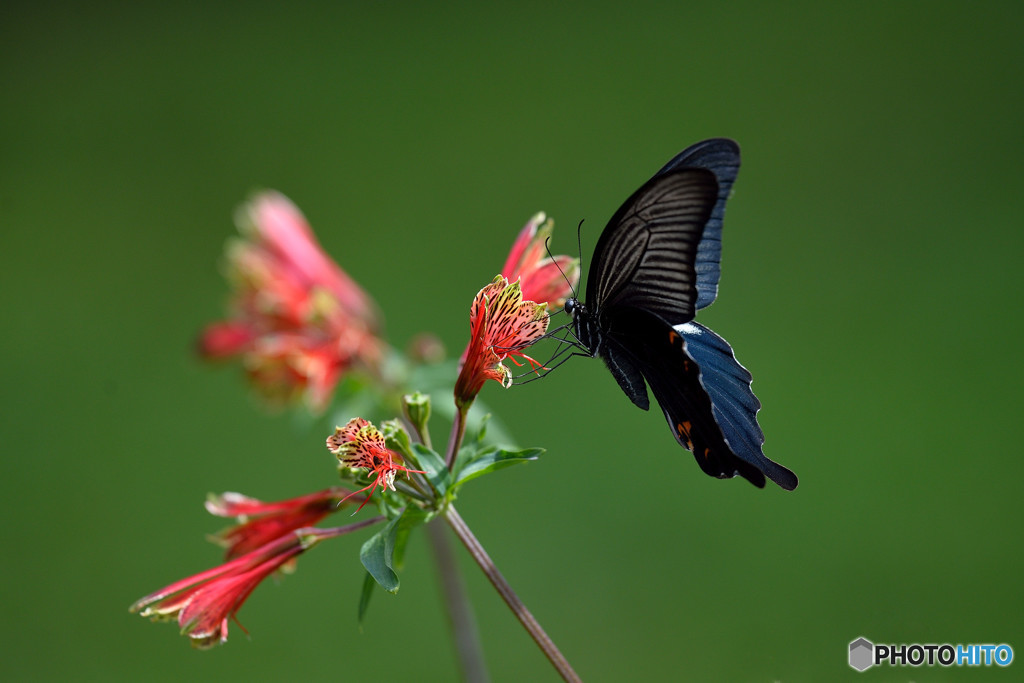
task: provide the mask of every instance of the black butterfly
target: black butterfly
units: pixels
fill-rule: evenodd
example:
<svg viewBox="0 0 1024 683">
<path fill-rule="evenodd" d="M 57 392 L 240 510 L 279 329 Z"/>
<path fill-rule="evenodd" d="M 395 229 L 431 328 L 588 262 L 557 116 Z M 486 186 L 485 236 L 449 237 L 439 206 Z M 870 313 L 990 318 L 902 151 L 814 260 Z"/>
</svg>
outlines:
<svg viewBox="0 0 1024 683">
<path fill-rule="evenodd" d="M 795 473 L 764 456 L 761 447 L 765 439 L 755 417 L 761 405 L 750 389 L 751 374 L 738 363 L 728 343 L 709 329 L 693 321 L 696 311 L 715 301 L 720 275 L 721 235 L 725 205 L 740 166 L 739 146 L 729 139 L 711 139 L 695 144 L 677 155 L 637 191 L 613 215 L 597 243 L 588 276 L 585 304 L 570 297 L 564 308 L 572 316 L 576 337 L 591 355 L 601 357 L 627 396 L 642 410 L 650 408 L 645 379 L 662 408 L 677 441 L 692 452 L 706 474 L 721 478 L 741 475 L 756 486 L 764 488 L 766 476 L 788 491 L 798 484 Z"/>
</svg>

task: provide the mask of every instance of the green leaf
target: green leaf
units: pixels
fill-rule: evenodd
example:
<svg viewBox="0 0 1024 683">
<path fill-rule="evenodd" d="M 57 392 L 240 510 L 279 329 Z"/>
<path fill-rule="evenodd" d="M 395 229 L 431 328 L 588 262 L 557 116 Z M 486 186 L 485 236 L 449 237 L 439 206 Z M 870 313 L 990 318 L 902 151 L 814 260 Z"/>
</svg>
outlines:
<svg viewBox="0 0 1024 683">
<path fill-rule="evenodd" d="M 485 449 L 479 453 L 477 457 L 466 463 L 458 473 L 458 478 L 454 486 L 458 487 L 470 480 L 496 470 L 537 459 L 546 450 L 542 448 L 529 448 L 527 449 L 511 451 L 500 449 L 495 450 Z"/>
<path fill-rule="evenodd" d="M 451 481 L 449 471 L 445 464 L 444 459 L 438 453 L 416 442 L 412 447 L 413 458 L 418 469 L 425 471 L 428 480 L 440 496 L 444 496 L 448 489 Z"/>
<path fill-rule="evenodd" d="M 393 567 L 400 571 L 404 565 L 404 555 L 411 530 L 434 517 L 434 513 L 415 506 L 407 506 L 402 515 L 396 530 L 395 541 L 392 556 Z"/>
<path fill-rule="evenodd" d="M 374 588 L 378 583 L 368 571 L 365 575 L 358 607 L 358 622 L 361 628 L 365 617 Z"/>
<path fill-rule="evenodd" d="M 499 450 L 498 446 L 492 445 L 482 445 L 476 442 L 470 442 L 459 450 L 452 468 L 453 478 L 459 479 L 461 471 L 470 463 L 491 454 L 495 453 Z"/>
<path fill-rule="evenodd" d="M 394 594 L 398 591 L 400 582 L 393 568 L 393 555 L 398 525 L 403 517 L 399 516 L 392 520 L 381 530 L 365 542 L 361 548 L 360 559 L 367 571 L 383 589 Z"/>
<path fill-rule="evenodd" d="M 400 568 L 410 531 L 431 518 L 431 513 L 414 506 L 407 506 L 401 515 L 393 519 L 382 529 L 363 544 L 360 553 L 360 559 L 370 576 L 388 592 L 394 593 L 398 591 L 400 582 L 395 569 Z M 367 591 L 364 585 L 364 596 Z M 366 595 L 365 600 L 370 599 Z"/>
</svg>

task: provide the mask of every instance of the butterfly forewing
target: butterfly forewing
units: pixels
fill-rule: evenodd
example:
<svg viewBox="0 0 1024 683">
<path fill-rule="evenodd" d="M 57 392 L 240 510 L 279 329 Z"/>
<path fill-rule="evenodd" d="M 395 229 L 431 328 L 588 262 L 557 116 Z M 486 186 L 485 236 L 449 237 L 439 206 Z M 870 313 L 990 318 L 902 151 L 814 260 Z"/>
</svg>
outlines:
<svg viewBox="0 0 1024 683">
<path fill-rule="evenodd" d="M 697 297 L 697 277 L 694 265 L 702 233 L 718 197 L 718 185 L 713 172 L 697 168 L 684 168 L 654 177 L 630 197 L 609 221 L 596 247 L 587 285 L 587 302 L 596 310 L 607 310 L 616 306 L 630 306 L 651 312 L 668 322 L 679 324 L 693 319 Z"/>
<path fill-rule="evenodd" d="M 722 229 L 726 203 L 737 176 L 740 164 L 740 147 L 731 139 L 715 138 L 694 144 L 669 161 L 655 176 L 660 176 L 681 168 L 692 167 L 708 169 L 715 174 L 718 184 L 718 198 L 706 224 L 698 246 L 695 262 L 697 297 L 696 309 L 701 309 L 713 303 L 717 295 L 720 271 Z"/>
</svg>

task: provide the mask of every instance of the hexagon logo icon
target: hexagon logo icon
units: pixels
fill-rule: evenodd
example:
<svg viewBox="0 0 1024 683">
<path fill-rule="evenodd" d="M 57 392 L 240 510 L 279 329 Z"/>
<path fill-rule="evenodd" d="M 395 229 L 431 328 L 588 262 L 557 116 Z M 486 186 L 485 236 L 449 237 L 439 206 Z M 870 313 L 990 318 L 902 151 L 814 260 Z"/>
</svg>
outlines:
<svg viewBox="0 0 1024 683">
<path fill-rule="evenodd" d="M 873 665 L 873 651 L 874 645 L 864 637 L 860 637 L 849 644 L 849 665 L 858 671 L 862 672 Z"/>
</svg>

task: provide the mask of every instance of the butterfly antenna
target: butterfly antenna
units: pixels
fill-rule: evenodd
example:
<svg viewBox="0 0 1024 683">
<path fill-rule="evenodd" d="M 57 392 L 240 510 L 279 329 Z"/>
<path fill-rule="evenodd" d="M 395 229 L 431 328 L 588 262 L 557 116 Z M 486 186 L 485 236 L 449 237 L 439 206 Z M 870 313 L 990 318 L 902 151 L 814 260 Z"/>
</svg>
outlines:
<svg viewBox="0 0 1024 683">
<path fill-rule="evenodd" d="M 578 251 L 578 258 L 580 265 L 580 272 L 582 273 L 584 269 L 584 266 L 582 258 L 582 253 L 581 232 L 583 223 L 585 219 L 581 219 L 578 225 L 577 231 Z M 575 297 L 575 291 L 574 294 Z"/>
<path fill-rule="evenodd" d="M 545 240 L 545 249 L 549 258 L 555 265 L 569 286 L 574 298 L 576 298 L 577 294 L 571 282 L 559 265 L 552 253 L 549 246 L 551 238 L 549 235 Z"/>
</svg>

